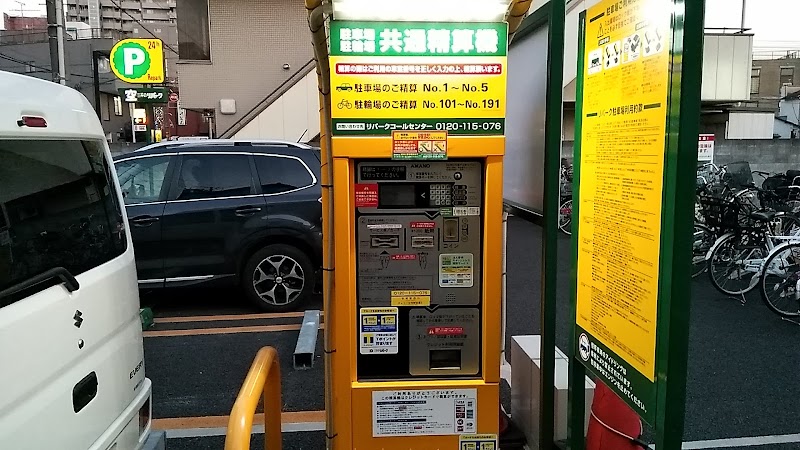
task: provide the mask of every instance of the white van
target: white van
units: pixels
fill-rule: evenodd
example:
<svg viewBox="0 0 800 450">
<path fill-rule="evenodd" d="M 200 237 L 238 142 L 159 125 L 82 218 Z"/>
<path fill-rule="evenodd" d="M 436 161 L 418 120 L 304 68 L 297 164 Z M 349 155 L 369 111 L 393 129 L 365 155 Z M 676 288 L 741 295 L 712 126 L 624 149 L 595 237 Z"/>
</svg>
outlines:
<svg viewBox="0 0 800 450">
<path fill-rule="evenodd" d="M 101 125 L 89 102 L 77 91 L 51 82 L 0 71 L 0 449 L 126 450 L 144 448 L 151 426 L 151 382 L 145 377 L 142 336 L 133 248 L 118 183 Z"/>
</svg>

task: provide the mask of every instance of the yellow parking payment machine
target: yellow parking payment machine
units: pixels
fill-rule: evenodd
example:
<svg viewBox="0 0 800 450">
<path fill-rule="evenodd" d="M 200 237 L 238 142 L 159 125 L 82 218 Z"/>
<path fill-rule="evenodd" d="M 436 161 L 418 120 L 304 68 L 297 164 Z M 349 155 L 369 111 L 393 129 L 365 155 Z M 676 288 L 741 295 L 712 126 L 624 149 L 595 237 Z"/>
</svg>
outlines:
<svg viewBox="0 0 800 450">
<path fill-rule="evenodd" d="M 330 98 L 333 183 L 334 289 L 327 302 L 326 325 L 332 327 L 328 387 L 330 394 L 329 438 L 333 449 L 496 449 L 499 424 L 499 380 L 501 325 L 502 183 L 504 144 L 507 34 L 506 23 L 352 22 L 333 20 L 330 25 Z"/>
</svg>

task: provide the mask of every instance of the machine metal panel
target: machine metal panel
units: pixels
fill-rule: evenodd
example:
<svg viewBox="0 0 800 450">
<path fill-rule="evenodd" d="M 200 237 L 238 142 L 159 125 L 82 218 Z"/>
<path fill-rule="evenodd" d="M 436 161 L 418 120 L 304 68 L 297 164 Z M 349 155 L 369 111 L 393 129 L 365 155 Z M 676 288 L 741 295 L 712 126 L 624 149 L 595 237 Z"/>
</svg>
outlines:
<svg viewBox="0 0 800 450">
<path fill-rule="evenodd" d="M 409 367 L 411 375 L 476 375 L 480 369 L 480 311 L 476 308 L 440 308 L 432 312 L 422 308 L 414 308 L 409 311 Z"/>
<path fill-rule="evenodd" d="M 452 305 L 476 305 L 480 304 L 482 167 L 479 162 L 448 162 L 425 163 L 403 162 L 365 162 L 358 165 L 357 186 L 365 186 L 371 192 L 378 191 L 378 207 L 360 207 L 357 228 L 358 303 L 361 307 Z"/>
</svg>

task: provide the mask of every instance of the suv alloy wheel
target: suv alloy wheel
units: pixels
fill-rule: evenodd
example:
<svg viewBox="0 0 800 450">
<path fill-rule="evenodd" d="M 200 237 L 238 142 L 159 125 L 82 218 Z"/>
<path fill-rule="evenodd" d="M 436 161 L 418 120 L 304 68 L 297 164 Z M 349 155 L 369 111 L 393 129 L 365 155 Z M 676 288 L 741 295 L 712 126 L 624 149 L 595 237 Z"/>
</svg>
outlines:
<svg viewBox="0 0 800 450">
<path fill-rule="evenodd" d="M 313 267 L 307 255 L 295 247 L 279 244 L 275 244 L 264 247 L 251 256 L 244 268 L 242 284 L 249 298 L 262 309 L 268 312 L 280 312 L 298 309 L 312 291 L 314 286 L 314 276 Z"/>
</svg>

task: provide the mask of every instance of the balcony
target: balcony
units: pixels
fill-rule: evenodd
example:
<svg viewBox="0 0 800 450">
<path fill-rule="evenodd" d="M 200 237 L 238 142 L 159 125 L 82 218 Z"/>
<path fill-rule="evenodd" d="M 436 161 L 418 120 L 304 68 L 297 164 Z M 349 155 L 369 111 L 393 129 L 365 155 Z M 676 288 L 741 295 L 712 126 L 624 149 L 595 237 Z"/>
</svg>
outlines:
<svg viewBox="0 0 800 450">
<path fill-rule="evenodd" d="M 147 9 L 143 11 L 142 15 L 145 20 L 155 20 L 164 21 L 169 20 L 169 16 L 167 11 Z"/>
<path fill-rule="evenodd" d="M 120 20 L 121 18 L 121 13 L 118 9 L 112 8 L 106 8 L 104 7 L 101 12 L 101 17 L 104 19 L 115 19 Z"/>
</svg>

